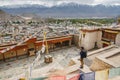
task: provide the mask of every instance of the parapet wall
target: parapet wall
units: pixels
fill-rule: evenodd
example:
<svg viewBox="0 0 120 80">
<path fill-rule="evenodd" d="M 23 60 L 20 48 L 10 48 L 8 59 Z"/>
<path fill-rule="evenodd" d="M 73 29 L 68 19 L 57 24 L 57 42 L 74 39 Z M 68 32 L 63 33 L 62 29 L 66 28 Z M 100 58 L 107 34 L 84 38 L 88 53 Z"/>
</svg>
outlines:
<svg viewBox="0 0 120 80">
<path fill-rule="evenodd" d="M 101 60 L 97 58 L 96 57 L 93 61 L 92 65 L 90 67 L 91 70 L 94 71 L 104 70 L 105 69 L 112 68 L 114 67 L 110 65 Z"/>
</svg>

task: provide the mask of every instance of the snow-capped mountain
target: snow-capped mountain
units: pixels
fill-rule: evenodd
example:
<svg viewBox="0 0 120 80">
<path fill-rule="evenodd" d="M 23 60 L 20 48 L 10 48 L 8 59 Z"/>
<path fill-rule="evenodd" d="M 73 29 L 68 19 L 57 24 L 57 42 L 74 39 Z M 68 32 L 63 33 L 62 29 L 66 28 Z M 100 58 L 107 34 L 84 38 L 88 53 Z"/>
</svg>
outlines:
<svg viewBox="0 0 120 80">
<path fill-rule="evenodd" d="M 84 17 L 82 18 L 89 17 L 115 17 L 119 15 L 120 15 L 120 6 L 118 5 L 110 5 L 108 6 L 100 4 L 98 5 L 85 5 L 74 3 L 64 3 L 60 5 L 56 5 L 51 7 L 40 5 L 20 5 L 16 6 L 18 5 L 14 6 L 16 5 L 12 6 L 5 6 L 0 8 L 3 10 L 4 10 L 9 13 L 14 14 L 23 14 L 27 13 L 25 14 L 29 13 L 36 14 L 42 17 L 58 17 L 58 18 L 60 17 L 65 18 L 63 17 L 67 18 L 65 17 L 70 18 L 77 18 Z"/>
</svg>

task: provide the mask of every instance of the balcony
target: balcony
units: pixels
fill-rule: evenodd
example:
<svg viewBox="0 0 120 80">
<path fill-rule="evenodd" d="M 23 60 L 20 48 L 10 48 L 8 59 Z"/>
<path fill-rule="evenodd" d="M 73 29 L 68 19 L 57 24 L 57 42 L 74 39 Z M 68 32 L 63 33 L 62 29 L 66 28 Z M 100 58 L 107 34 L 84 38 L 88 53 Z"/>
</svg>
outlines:
<svg viewBox="0 0 120 80">
<path fill-rule="evenodd" d="M 102 41 L 109 42 L 111 42 L 111 39 L 103 38 L 102 37 Z"/>
</svg>

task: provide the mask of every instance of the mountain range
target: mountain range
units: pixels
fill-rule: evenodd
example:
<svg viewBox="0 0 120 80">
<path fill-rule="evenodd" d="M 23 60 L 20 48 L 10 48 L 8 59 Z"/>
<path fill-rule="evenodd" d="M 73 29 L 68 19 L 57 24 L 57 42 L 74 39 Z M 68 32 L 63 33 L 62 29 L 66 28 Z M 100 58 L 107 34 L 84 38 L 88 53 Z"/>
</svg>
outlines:
<svg viewBox="0 0 120 80">
<path fill-rule="evenodd" d="M 103 17 L 115 17 L 120 15 L 120 7 L 119 5 L 115 5 L 109 6 L 103 5 L 101 4 L 92 6 L 90 5 L 83 5 L 74 3 L 70 3 L 68 4 L 64 4 L 57 6 L 48 7 L 41 5 L 30 5 L 14 6 L 10 6 L 0 7 L 0 9 L 1 9 L 7 12 L 8 13 L 16 15 L 29 14 L 35 14 L 40 16 L 41 17 L 45 17 L 60 18 L 89 18 L 98 17 L 96 18 L 100 17 L 98 18 Z"/>
<path fill-rule="evenodd" d="M 9 20 L 14 21 L 19 20 L 23 21 L 25 19 L 20 18 L 22 17 L 16 15 L 12 15 L 2 10 L 0 10 L 0 22 L 9 21 Z"/>
</svg>

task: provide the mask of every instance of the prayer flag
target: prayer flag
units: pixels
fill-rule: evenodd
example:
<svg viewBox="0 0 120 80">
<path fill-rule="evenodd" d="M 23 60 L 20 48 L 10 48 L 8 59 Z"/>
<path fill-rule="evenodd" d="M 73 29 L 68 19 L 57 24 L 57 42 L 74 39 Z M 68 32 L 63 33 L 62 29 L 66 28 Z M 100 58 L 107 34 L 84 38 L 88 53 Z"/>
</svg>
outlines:
<svg viewBox="0 0 120 80">
<path fill-rule="evenodd" d="M 80 80 L 84 80 L 84 75 L 85 74 L 81 73 L 79 79 Z"/>
<path fill-rule="evenodd" d="M 109 70 L 109 78 L 114 78 L 112 77 L 120 76 L 120 68 L 113 68 Z"/>
<path fill-rule="evenodd" d="M 108 80 L 108 69 L 104 70 L 95 72 L 95 80 Z"/>
<path fill-rule="evenodd" d="M 42 48 L 41 50 L 43 54 L 45 51 L 45 45 L 43 43 Z"/>
<path fill-rule="evenodd" d="M 80 76 L 79 80 L 95 80 L 95 72 L 91 72 L 89 73 L 84 73 L 80 74 Z"/>
<path fill-rule="evenodd" d="M 39 78 L 32 78 L 29 80 L 44 80 L 48 77 L 41 77 Z"/>
<path fill-rule="evenodd" d="M 68 80 L 79 80 L 80 75 L 77 75 L 73 77 Z"/>
<path fill-rule="evenodd" d="M 95 72 L 92 72 L 84 74 L 84 80 L 95 80 Z"/>
<path fill-rule="evenodd" d="M 48 80 L 66 80 L 66 76 L 54 76 L 50 77 L 50 79 Z"/>
</svg>

